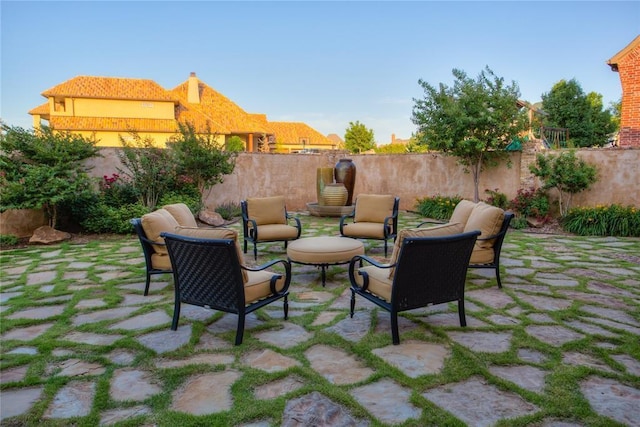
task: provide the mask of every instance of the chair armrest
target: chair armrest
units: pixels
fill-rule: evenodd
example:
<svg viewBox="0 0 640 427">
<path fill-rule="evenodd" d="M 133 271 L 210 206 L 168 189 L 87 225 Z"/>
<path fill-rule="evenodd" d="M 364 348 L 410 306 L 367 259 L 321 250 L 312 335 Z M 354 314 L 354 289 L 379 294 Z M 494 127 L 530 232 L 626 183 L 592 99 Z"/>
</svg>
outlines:
<svg viewBox="0 0 640 427">
<path fill-rule="evenodd" d="M 483 241 L 492 240 L 500 237 L 506 234 L 506 230 L 493 235 L 487 237 L 479 238 L 475 239 L 478 241 Z"/>
<path fill-rule="evenodd" d="M 425 221 L 420 223 L 417 227 L 418 228 L 419 228 L 426 224 L 446 224 L 449 222 L 443 221 L 437 221 L 430 220 L 432 221 Z"/>
<path fill-rule="evenodd" d="M 283 289 L 279 293 L 283 293 L 287 291 L 289 287 L 291 279 L 291 264 L 288 260 L 280 259 L 278 260 L 273 260 L 256 267 L 249 267 L 244 265 L 240 265 L 241 269 L 249 271 L 261 271 L 266 269 L 277 264 L 283 264 L 285 271 L 285 283 Z M 272 294 L 277 294 L 278 292 L 275 288 L 275 282 L 283 275 L 278 273 L 274 273 L 275 278 L 272 278 L 270 285 Z"/>
<path fill-rule="evenodd" d="M 340 234 L 343 235 L 343 228 L 347 219 L 350 218 L 355 218 L 355 210 L 350 214 L 341 216 L 339 226 Z"/>
<path fill-rule="evenodd" d="M 301 222 L 299 218 L 291 215 L 287 213 L 286 216 L 287 221 L 292 220 L 294 220 L 295 224 L 295 226 L 298 230 L 298 238 L 300 237 L 301 231 Z"/>
<path fill-rule="evenodd" d="M 356 264 L 357 263 L 359 267 L 361 266 L 363 261 L 373 265 L 379 268 L 383 268 L 385 269 L 394 267 L 397 264 L 384 264 L 377 261 L 365 255 L 356 255 L 350 260 L 349 267 L 348 271 L 351 284 L 352 287 L 357 286 L 355 278 L 355 274 Z M 360 289 L 366 290 L 368 286 L 368 275 L 364 274 L 363 277 L 363 285 Z M 359 271 L 358 274 L 362 274 Z"/>
<path fill-rule="evenodd" d="M 166 246 L 166 243 L 162 242 L 154 241 L 144 236 L 139 236 L 139 238 L 145 242 L 150 244 L 153 245 L 162 246 Z"/>
<path fill-rule="evenodd" d="M 389 216 L 385 218 L 383 223 L 384 227 L 384 231 L 385 237 L 388 236 L 397 232 L 397 230 L 394 230 L 393 223 L 394 225 L 394 220 L 397 216 L 397 212 L 395 215 Z"/>
</svg>

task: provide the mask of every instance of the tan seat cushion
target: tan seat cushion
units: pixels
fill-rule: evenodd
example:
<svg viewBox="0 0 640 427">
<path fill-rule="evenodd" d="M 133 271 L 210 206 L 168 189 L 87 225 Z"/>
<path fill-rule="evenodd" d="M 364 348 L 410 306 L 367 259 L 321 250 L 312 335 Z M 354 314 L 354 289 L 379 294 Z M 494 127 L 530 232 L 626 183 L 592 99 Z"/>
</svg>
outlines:
<svg viewBox="0 0 640 427">
<path fill-rule="evenodd" d="M 488 264 L 494 262 L 494 252 L 493 248 L 484 248 L 478 247 L 476 242 L 470 260 L 470 264 Z"/>
<path fill-rule="evenodd" d="M 238 238 L 238 234 L 236 230 L 227 228 L 209 228 L 187 227 L 177 226 L 174 231 L 174 233 L 179 235 L 204 239 L 230 239 L 234 241 L 237 254 L 240 264 L 244 265 L 244 260 L 243 253 Z M 247 271 L 242 269 L 243 282 L 247 283 L 249 279 L 249 275 Z"/>
<path fill-rule="evenodd" d="M 449 222 L 452 223 L 466 224 L 472 212 L 476 205 L 477 204 L 473 202 L 468 200 L 461 200 L 455 207 Z"/>
<path fill-rule="evenodd" d="M 244 285 L 245 303 L 248 304 L 267 297 L 271 295 L 270 286 L 270 281 L 272 276 L 279 273 L 274 273 L 267 270 L 260 271 L 248 271 L 248 279 Z M 276 290 L 280 291 L 283 289 L 285 282 L 285 277 L 283 274 L 282 277 L 276 281 Z"/>
<path fill-rule="evenodd" d="M 481 202 L 474 207 L 464 228 L 464 232 L 479 230 L 481 234 L 478 239 L 487 237 L 495 234 L 499 232 L 504 220 L 504 211 L 497 207 Z M 476 247 L 485 249 L 492 248 L 494 241 L 492 240 L 486 241 L 476 240 Z"/>
<path fill-rule="evenodd" d="M 197 223 L 194 216 L 191 211 L 186 204 L 182 203 L 176 203 L 163 206 L 163 209 L 167 210 L 176 220 L 180 226 L 191 227 L 197 227 Z"/>
<path fill-rule="evenodd" d="M 392 281 L 389 277 L 388 269 L 378 267 L 371 265 L 358 269 L 358 271 L 368 272 L 369 280 L 367 291 L 390 302 L 391 301 Z M 355 274 L 355 282 L 360 286 L 362 286 L 364 282 L 363 277 L 359 274 Z"/>
<path fill-rule="evenodd" d="M 256 198 L 250 198 L 246 200 L 247 204 L 247 212 L 249 219 L 255 220 L 257 225 L 272 224 L 286 224 L 286 209 L 284 196 L 272 196 L 274 197 Z"/>
<path fill-rule="evenodd" d="M 463 228 L 462 224 L 456 223 L 449 223 L 445 224 L 439 225 L 433 227 L 405 229 L 400 230 L 396 239 L 390 261 L 391 265 L 397 262 L 401 247 L 402 244 L 405 238 L 410 237 L 439 237 L 462 233 Z M 395 267 L 392 267 L 388 274 L 389 279 L 393 279 L 395 271 Z"/>
<path fill-rule="evenodd" d="M 164 239 L 160 237 L 160 233 L 165 232 L 173 232 L 178 225 L 179 225 L 175 218 L 165 209 L 160 209 L 142 216 L 141 221 L 142 227 L 148 239 L 160 243 L 164 243 Z M 155 252 L 159 254 L 169 254 L 165 245 L 153 245 Z"/>
<path fill-rule="evenodd" d="M 374 223 L 372 222 L 356 222 L 354 223 L 350 223 L 343 226 L 342 234 L 346 236 L 352 237 L 367 238 L 371 238 L 384 239 L 384 224 L 379 222 Z"/>
<path fill-rule="evenodd" d="M 298 235 L 298 229 L 294 226 L 283 224 L 267 224 L 263 225 L 258 225 L 258 241 L 267 241 L 282 240 L 295 239 Z"/>
<path fill-rule="evenodd" d="M 162 253 L 164 254 L 156 253 L 152 253 L 151 258 L 152 268 L 160 270 L 172 270 L 172 267 L 168 253 Z"/>
<path fill-rule="evenodd" d="M 356 201 L 354 222 L 365 222 L 382 223 L 386 217 L 392 216 L 395 199 L 396 198 L 392 195 L 359 194 Z"/>
<path fill-rule="evenodd" d="M 364 247 L 363 243 L 357 240 L 349 238 L 329 236 L 322 236 L 318 237 L 305 238 L 296 240 L 290 243 L 287 249 L 287 255 L 291 261 L 309 264 L 315 264 L 347 262 L 354 256 L 364 254 Z"/>
</svg>

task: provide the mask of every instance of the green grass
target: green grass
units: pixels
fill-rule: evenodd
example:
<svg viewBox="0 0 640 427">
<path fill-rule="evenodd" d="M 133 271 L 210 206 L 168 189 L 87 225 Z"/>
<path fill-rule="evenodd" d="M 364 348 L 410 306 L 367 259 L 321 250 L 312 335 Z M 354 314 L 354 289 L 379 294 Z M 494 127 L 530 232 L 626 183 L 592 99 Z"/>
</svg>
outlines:
<svg viewBox="0 0 640 427">
<path fill-rule="evenodd" d="M 571 274 L 578 284 L 569 288 L 549 286 L 550 293 L 539 294 L 535 288 L 510 287 L 510 283 L 544 285 L 536 276 L 541 272 L 562 274 L 571 269 L 588 268 L 594 256 L 607 259 L 605 267 L 639 271 L 640 239 L 585 238 L 569 236 L 541 236 L 512 230 L 508 233 L 503 250 L 506 258 L 520 262 L 520 266 L 503 266 L 503 292 L 515 301 L 498 309 L 473 300 L 474 309 L 467 308 L 467 315 L 484 322 L 487 326 L 466 328 L 492 332 L 511 331 L 512 337 L 510 349 L 503 353 L 477 353 L 450 340 L 446 333 L 461 328 L 450 326 L 434 326 L 423 320 L 424 312 L 403 313 L 419 327 L 400 335 L 402 341 L 413 339 L 450 346 L 451 354 L 441 372 L 412 379 L 374 354 L 372 350 L 390 345 L 390 333 L 375 333 L 376 315 L 371 316 L 372 324 L 368 334 L 357 343 L 325 330 L 348 316 L 348 309 L 332 308 L 332 304 L 349 287 L 346 266 L 331 267 L 327 273 L 328 288 L 322 288 L 319 270 L 306 269 L 294 264 L 291 301 L 300 303 L 299 290 L 331 292 L 333 298 L 324 303 L 304 308 L 305 315 L 291 316 L 287 322 L 303 327 L 314 336 L 285 350 L 276 348 L 257 339 L 256 332 L 278 327 L 284 320 L 271 318 L 266 312 L 276 309 L 268 307 L 256 312 L 263 325 L 245 332 L 242 346 L 198 351 L 235 357 L 230 365 L 193 365 L 169 369 L 157 368 L 158 359 L 181 359 L 198 352 L 196 348 L 207 327 L 219 318 L 219 313 L 204 321 L 180 320 L 193 326 L 191 341 L 174 352 L 159 355 L 134 340 L 140 331 L 107 331 L 113 320 L 75 326 L 73 320 L 78 314 L 119 307 L 124 297 L 123 285 L 141 283 L 138 291 L 126 290 L 127 294 L 141 295 L 144 263 L 137 239 L 131 236 L 89 243 L 31 247 L 1 252 L 0 279 L 2 293 L 23 292 L 3 304 L 4 309 L 0 314 L 0 335 L 14 328 L 56 322 L 48 331 L 30 342 L 3 339 L 0 354 L 0 370 L 27 365 L 27 373 L 23 381 L 1 383 L 0 392 L 32 385 L 44 385 L 44 397 L 26 414 L 2 423 L 6 425 L 60 426 L 65 425 L 91 426 L 99 424 L 101 412 L 144 404 L 152 409 L 152 413 L 127 420 L 118 425 L 199 426 L 229 426 L 266 420 L 275 426 L 280 425 L 286 402 L 315 390 L 346 407 L 354 417 L 368 420 L 373 427 L 383 425 L 366 411 L 350 393 L 356 388 L 386 378 L 412 390 L 411 402 L 423 410 L 421 416 L 404 424 L 409 426 L 465 424 L 421 396 L 429 388 L 478 376 L 500 389 L 514 392 L 541 408 L 540 412 L 498 424 L 505 426 L 535 425 L 549 418 L 559 418 L 588 426 L 613 425 L 612 421 L 597 414 L 578 390 L 580 381 L 595 373 L 640 389 L 640 378 L 626 372 L 612 356 L 625 353 L 640 362 L 640 344 L 638 337 L 628 332 L 618 332 L 615 337 L 588 335 L 584 338 L 558 347 L 533 338 L 524 331 L 533 321 L 531 315 L 546 314 L 555 322 L 577 319 L 584 304 L 576 300 L 566 309 L 550 311 L 540 310 L 522 300 L 521 295 L 538 295 L 550 298 L 565 298 L 559 290 L 593 293 L 589 287 L 594 281 L 611 286 L 620 291 L 619 301 L 635 308 L 630 314 L 640 321 L 640 311 L 637 279 L 609 274 L 608 278 Z M 70 357 L 97 363 L 105 368 L 105 372 L 91 378 L 96 384 L 96 394 L 91 412 L 88 416 L 70 420 L 47 420 L 42 417 L 57 392 L 76 378 L 56 376 L 51 369 Z M 197 417 L 171 410 L 172 393 L 194 374 L 223 372 L 229 370 L 238 372 L 239 378 L 232 387 L 233 405 L 232 410 Z M 113 400 L 109 393 L 109 383 L 116 370 L 123 368 L 109 359 L 112 352 L 123 349 L 135 355 L 129 366 L 153 372 L 162 388 L 161 392 L 141 402 L 121 402 Z M 350 354 L 375 372 L 362 383 L 335 386 L 312 368 L 304 353 L 320 343 Z M 489 367 L 523 364 L 538 367 L 546 372 L 544 392 L 536 394 L 490 373 Z M 254 351 L 268 349 L 300 362 L 300 366 L 271 374 L 242 364 L 242 357 Z M 161 310 L 171 317 L 173 310 L 173 288 L 170 284 L 160 291 L 154 284 L 172 279 L 167 276 L 152 278 L 151 297 L 163 297 L 138 307 L 135 315 Z M 262 400 L 255 397 L 254 390 L 261 385 L 292 376 L 300 380 L 302 387 L 277 398 Z M 62 339 L 72 331 L 122 334 L 124 338 L 105 346 L 83 344 Z M 303 236 L 338 233 L 338 219 L 302 216 Z M 612 369 L 612 374 L 586 367 L 563 364 L 562 357 L 569 350 L 592 356 Z M 53 319 L 12 319 L 10 315 L 25 308 L 64 306 L 64 310 Z M 247 263 L 258 264 L 286 256 L 282 243 L 259 244 L 257 262 L 253 261 L 250 244 Z M 470 269 L 467 292 L 495 288 L 495 282 Z M 27 285 L 27 275 L 48 270 L 57 272 L 52 283 Z M 541 363 L 524 363 L 517 355 L 521 349 L 535 350 L 545 358 Z M 381 241 L 365 241 L 366 254 L 384 260 Z M 403 212 L 400 216 L 400 227 L 416 226 L 423 219 L 417 215 Z M 518 323 L 510 325 L 492 324 L 489 317 L 496 314 L 516 318 Z M 336 312 L 336 317 L 328 324 L 312 325 L 317 316 L 326 311 Z M 24 346 L 38 349 L 35 355 L 7 354 L 12 350 Z M 534 272 L 523 277 L 506 274 L 512 268 L 529 268 Z M 76 306 L 89 301 L 103 301 L 104 306 L 82 309 Z M 215 335 L 229 343 L 233 342 L 235 331 Z M 301 274 L 312 282 L 302 286 L 296 282 Z M 456 312 L 455 304 L 448 304 L 449 312 Z M 165 330 L 167 324 L 150 330 Z M 86 279 L 75 276 L 86 271 Z M 358 299 L 356 305 L 362 307 L 363 299 Z M 241 223 L 231 225 L 240 231 Z"/>
</svg>

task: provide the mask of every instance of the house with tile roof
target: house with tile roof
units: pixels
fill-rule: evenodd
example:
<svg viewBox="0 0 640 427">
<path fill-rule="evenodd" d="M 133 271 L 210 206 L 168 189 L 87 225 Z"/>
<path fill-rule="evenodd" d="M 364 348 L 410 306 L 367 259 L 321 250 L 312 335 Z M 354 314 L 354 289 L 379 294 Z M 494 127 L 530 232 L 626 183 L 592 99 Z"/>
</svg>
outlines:
<svg viewBox="0 0 640 427">
<path fill-rule="evenodd" d="M 266 114 L 252 114 L 245 111 L 231 100 L 198 79 L 194 72 L 186 81 L 171 90 L 166 90 L 152 80 L 144 79 L 83 76 L 78 76 L 42 92 L 47 102 L 29 111 L 33 118 L 34 128 L 38 128 L 44 122 L 56 130 L 77 133 L 87 136 L 95 135 L 99 146 L 121 147 L 121 139 L 130 140 L 134 131 L 142 138 L 151 138 L 160 146 L 164 146 L 165 142 L 178 131 L 178 123 L 191 123 L 199 133 L 209 131 L 216 134 L 221 145 L 235 135 L 244 142 L 246 151 L 269 151 L 290 152 L 306 148 L 323 149 L 338 149 L 334 142 L 304 123 L 268 122 Z"/>
</svg>

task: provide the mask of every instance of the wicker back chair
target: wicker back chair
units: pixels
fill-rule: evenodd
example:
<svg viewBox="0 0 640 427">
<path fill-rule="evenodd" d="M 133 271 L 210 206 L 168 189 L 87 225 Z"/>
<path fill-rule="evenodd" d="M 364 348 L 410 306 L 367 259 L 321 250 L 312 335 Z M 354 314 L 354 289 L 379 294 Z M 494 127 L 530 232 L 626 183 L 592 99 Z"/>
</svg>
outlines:
<svg viewBox="0 0 640 427">
<path fill-rule="evenodd" d="M 275 260 L 258 267 L 250 268 L 242 265 L 234 239 L 206 239 L 167 233 L 161 233 L 165 240 L 173 268 L 175 294 L 173 319 L 171 329 L 176 330 L 178 325 L 181 303 L 196 305 L 238 315 L 235 345 L 242 344 L 246 315 L 266 305 L 283 298 L 284 302 L 284 318 L 288 319 L 288 290 L 291 278 L 291 264 L 285 260 Z M 270 272 L 265 269 L 279 263 L 284 266 L 284 274 Z M 248 275 L 245 280 L 242 271 L 247 270 Z"/>
<path fill-rule="evenodd" d="M 352 293 L 350 308 L 350 316 L 354 314 L 356 293 L 390 312 L 392 337 L 393 344 L 400 344 L 397 313 L 434 304 L 457 301 L 459 317 L 461 326 L 466 326 L 464 303 L 464 294 L 466 275 L 470 257 L 479 231 L 473 231 L 465 233 L 438 237 L 405 237 L 401 243 L 397 261 L 393 264 L 381 264 L 366 256 L 356 256 L 350 261 L 349 272 Z M 358 268 L 364 260 L 370 265 Z M 392 267 L 393 275 L 388 273 Z"/>
</svg>

